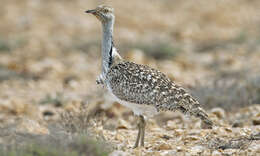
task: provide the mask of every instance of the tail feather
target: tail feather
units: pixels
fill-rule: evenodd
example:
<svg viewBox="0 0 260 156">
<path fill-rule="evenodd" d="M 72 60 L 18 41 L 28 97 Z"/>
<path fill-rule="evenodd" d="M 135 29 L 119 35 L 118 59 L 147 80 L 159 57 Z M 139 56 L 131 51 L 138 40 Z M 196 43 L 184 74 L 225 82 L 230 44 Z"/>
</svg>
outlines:
<svg viewBox="0 0 260 156">
<path fill-rule="evenodd" d="M 208 128 L 212 129 L 213 125 L 213 123 L 210 119 L 206 112 L 200 107 L 199 106 L 196 110 L 195 108 L 195 112 L 194 115 L 202 120 L 204 124 L 203 126 L 204 128 Z"/>
<path fill-rule="evenodd" d="M 182 88 L 180 86 L 174 85 L 172 86 L 171 97 L 172 101 L 170 102 L 173 104 L 169 105 L 165 105 L 164 109 L 171 110 L 171 111 L 176 110 L 178 110 L 185 114 L 189 114 L 189 115 L 197 117 L 201 119 L 204 125 L 201 126 L 207 128 L 212 128 L 214 123 L 212 122 L 207 114 L 201 107 L 198 101 L 189 94 Z"/>
<path fill-rule="evenodd" d="M 178 108 L 182 113 L 192 115 L 190 116 L 194 116 L 201 119 L 203 123 L 202 127 L 205 128 L 210 129 L 212 128 L 214 124 L 211 120 L 206 112 L 201 108 L 199 103 L 197 103 L 199 102 L 193 99 L 191 103 L 191 100 L 188 104 L 186 101 L 182 101 L 179 103 L 179 107 Z"/>
</svg>

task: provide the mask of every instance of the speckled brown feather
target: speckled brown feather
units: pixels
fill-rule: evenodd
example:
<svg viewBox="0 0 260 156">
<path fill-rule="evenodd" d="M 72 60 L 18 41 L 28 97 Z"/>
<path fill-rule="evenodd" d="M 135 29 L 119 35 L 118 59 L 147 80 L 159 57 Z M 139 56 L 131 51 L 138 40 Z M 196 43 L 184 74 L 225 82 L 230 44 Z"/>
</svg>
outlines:
<svg viewBox="0 0 260 156">
<path fill-rule="evenodd" d="M 144 146 L 145 126 L 145 120 L 144 116 L 148 116 L 152 114 L 155 114 L 160 111 L 169 110 L 173 111 L 177 110 L 199 117 L 206 124 L 204 124 L 207 128 L 211 128 L 213 124 L 212 122 L 196 100 L 192 97 L 182 88 L 169 79 L 168 77 L 159 71 L 143 65 L 139 65 L 134 63 L 125 61 L 121 58 L 113 44 L 113 28 L 115 16 L 114 17 L 113 8 L 102 5 L 95 9 L 86 11 L 86 13 L 90 13 L 96 16 L 101 21 L 103 30 L 102 47 L 101 49 L 102 53 L 102 72 L 97 79 L 97 83 L 105 85 L 114 98 L 120 103 L 125 106 L 132 109 L 135 114 L 139 116 L 138 133 L 134 148 L 138 147 L 139 145 Z"/>
<path fill-rule="evenodd" d="M 106 76 L 106 84 L 110 87 L 112 92 L 115 96 L 121 100 L 133 103 L 144 105 L 152 105 L 156 107 L 157 111 L 163 111 L 168 110 L 172 111 L 179 110 L 184 113 L 192 115 L 200 118 L 205 123 L 210 127 L 213 125 L 212 121 L 208 117 L 208 116 L 205 112 L 200 106 L 199 102 L 186 92 L 183 88 L 176 84 L 172 81 L 164 74 L 159 71 L 144 65 L 134 64 L 136 63 L 125 61 L 118 61 L 117 63 L 113 63 Z"/>
</svg>

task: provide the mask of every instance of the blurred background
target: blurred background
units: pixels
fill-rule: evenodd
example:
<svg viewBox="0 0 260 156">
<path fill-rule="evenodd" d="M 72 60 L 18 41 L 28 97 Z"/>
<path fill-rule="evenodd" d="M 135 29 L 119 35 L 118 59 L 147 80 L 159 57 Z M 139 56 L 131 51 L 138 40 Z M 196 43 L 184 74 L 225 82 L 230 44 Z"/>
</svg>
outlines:
<svg viewBox="0 0 260 156">
<path fill-rule="evenodd" d="M 38 134 L 50 134 L 49 123 L 61 122 L 60 112 L 73 111 L 79 111 L 82 105 L 87 106 L 87 114 L 96 119 L 91 121 L 98 127 L 103 126 L 101 131 L 107 140 L 110 135 L 112 140 L 120 142 L 113 132 L 118 129 L 129 129 L 135 133 L 135 126 L 136 120 L 131 111 L 112 101 L 107 95 L 105 89 L 95 83 L 96 78 L 100 73 L 101 25 L 95 17 L 84 13 L 85 10 L 96 8 L 100 4 L 106 4 L 114 8 L 116 19 L 114 33 L 114 42 L 120 53 L 126 59 L 141 64 L 145 64 L 162 71 L 173 80 L 182 85 L 194 95 L 211 114 L 214 119 L 219 120 L 223 123 L 238 127 L 260 125 L 260 1 L 251 0 L 210 1 L 198 0 L 194 1 L 170 0 L 132 0 L 127 2 L 119 0 L 108 1 L 80 0 L 1 0 L 0 13 L 0 128 L 14 126 L 15 131 Z M 182 115 L 176 112 L 180 119 L 171 113 L 160 115 L 150 121 L 153 126 L 174 124 L 176 128 L 193 128 L 191 123 L 196 119 L 182 121 Z M 0 138 L 0 143 L 4 144 L 10 140 L 16 142 L 18 138 L 6 137 Z"/>
</svg>

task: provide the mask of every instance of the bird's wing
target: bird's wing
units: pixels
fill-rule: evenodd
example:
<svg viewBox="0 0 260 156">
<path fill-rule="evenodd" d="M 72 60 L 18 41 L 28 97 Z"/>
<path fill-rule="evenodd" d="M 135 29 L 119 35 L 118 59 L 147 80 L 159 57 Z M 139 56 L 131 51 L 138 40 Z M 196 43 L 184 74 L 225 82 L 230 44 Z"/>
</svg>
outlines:
<svg viewBox="0 0 260 156">
<path fill-rule="evenodd" d="M 156 107 L 158 111 L 165 110 L 172 110 L 170 111 L 180 110 L 181 112 L 190 114 L 198 117 L 202 119 L 206 124 L 211 125 L 213 124 L 208 117 L 206 113 L 200 106 L 199 102 L 194 98 L 186 92 L 187 91 L 169 79 L 166 75 L 159 71 L 144 65 L 136 64 L 132 62 L 122 61 L 117 64 L 113 65 L 108 72 L 106 76 L 106 81 L 113 94 L 119 99 L 125 101 L 133 103 L 140 104 L 152 105 Z"/>
<path fill-rule="evenodd" d="M 111 68 L 107 74 L 106 79 L 114 95 L 121 100 L 139 104 L 155 105 L 156 107 L 165 108 L 170 106 L 168 105 L 177 105 L 178 102 L 186 96 L 189 96 L 185 90 L 176 84 L 172 81 L 164 74 L 159 71 L 144 65 L 141 65 L 130 62 L 123 61 L 111 67 Z"/>
</svg>

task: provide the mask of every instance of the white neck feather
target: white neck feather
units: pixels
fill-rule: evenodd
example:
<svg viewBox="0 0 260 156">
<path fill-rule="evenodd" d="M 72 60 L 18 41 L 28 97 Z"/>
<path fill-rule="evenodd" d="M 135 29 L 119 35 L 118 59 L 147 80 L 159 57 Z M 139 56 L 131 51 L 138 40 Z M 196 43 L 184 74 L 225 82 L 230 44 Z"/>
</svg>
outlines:
<svg viewBox="0 0 260 156">
<path fill-rule="evenodd" d="M 102 74 L 104 77 L 109 68 L 110 64 L 112 60 L 112 56 L 113 46 L 113 31 L 114 19 L 111 20 L 104 23 L 102 23 L 103 30 L 102 47 Z"/>
<path fill-rule="evenodd" d="M 105 77 L 109 69 L 115 61 L 121 60 L 122 59 L 120 55 L 118 53 L 116 49 L 113 44 L 113 29 L 115 17 L 113 15 L 111 19 L 106 21 L 102 21 L 103 34 L 102 43 L 102 77 L 106 78 Z"/>
</svg>

